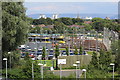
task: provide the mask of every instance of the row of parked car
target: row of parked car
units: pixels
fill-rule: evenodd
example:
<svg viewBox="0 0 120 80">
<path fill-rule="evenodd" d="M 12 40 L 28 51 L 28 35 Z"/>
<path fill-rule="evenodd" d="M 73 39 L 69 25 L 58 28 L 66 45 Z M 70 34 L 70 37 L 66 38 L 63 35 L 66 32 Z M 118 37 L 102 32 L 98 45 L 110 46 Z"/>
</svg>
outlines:
<svg viewBox="0 0 120 80">
<path fill-rule="evenodd" d="M 38 59 L 38 60 L 42 59 L 42 48 L 35 50 L 30 49 L 32 48 L 26 47 L 28 48 L 23 47 L 18 49 L 22 50 L 21 51 L 21 58 L 24 58 L 26 54 L 26 52 L 28 52 L 30 57 L 33 58 Z M 46 48 L 46 54 L 47 52 L 46 59 L 52 59 L 54 56 L 54 51 L 55 50 L 51 49 Z M 60 53 L 59 57 L 60 56 L 67 56 L 66 51 L 65 50 L 61 50 Z M 69 52 L 69 56 L 71 56 L 75 55 L 74 50 L 70 50 Z M 87 52 L 85 51 L 83 51 L 82 55 L 87 55 Z M 77 54 L 80 55 L 82 54 Z"/>
</svg>

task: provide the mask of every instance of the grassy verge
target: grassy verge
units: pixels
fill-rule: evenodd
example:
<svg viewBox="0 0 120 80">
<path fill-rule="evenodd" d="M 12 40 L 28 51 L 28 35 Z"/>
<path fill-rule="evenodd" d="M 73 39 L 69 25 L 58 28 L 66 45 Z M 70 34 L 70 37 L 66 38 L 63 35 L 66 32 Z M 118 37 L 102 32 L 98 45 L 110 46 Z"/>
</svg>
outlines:
<svg viewBox="0 0 120 80">
<path fill-rule="evenodd" d="M 87 54 L 92 55 L 93 51 L 88 51 Z"/>
<path fill-rule="evenodd" d="M 56 66 L 56 61 L 54 60 L 37 60 L 38 63 L 46 64 L 47 67 L 51 67 Z"/>
</svg>

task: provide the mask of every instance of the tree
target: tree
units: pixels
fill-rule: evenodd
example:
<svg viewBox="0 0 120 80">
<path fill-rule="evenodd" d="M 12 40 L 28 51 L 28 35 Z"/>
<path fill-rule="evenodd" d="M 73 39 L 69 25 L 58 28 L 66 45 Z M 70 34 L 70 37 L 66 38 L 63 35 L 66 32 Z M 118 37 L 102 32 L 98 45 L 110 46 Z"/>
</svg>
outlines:
<svg viewBox="0 0 120 80">
<path fill-rule="evenodd" d="M 92 28 L 93 27 L 89 24 L 82 24 L 84 27 L 86 31 L 90 31 Z"/>
<path fill-rule="evenodd" d="M 62 23 L 56 21 L 54 25 L 54 30 L 56 30 L 56 32 L 62 33 L 66 32 L 64 31 L 66 27 L 67 26 Z"/>
<path fill-rule="evenodd" d="M 81 47 L 80 45 L 79 54 L 81 54 L 82 56 L 83 50 L 82 45 Z"/>
<path fill-rule="evenodd" d="M 52 19 L 47 17 L 46 19 L 47 25 L 52 25 L 53 24 L 53 20 Z"/>
<path fill-rule="evenodd" d="M 120 75 L 120 40 L 119 38 L 118 45 L 119 45 L 118 48 L 117 52 L 115 56 L 115 65 L 118 72 Z"/>
<path fill-rule="evenodd" d="M 25 14 L 25 9 L 23 5 L 23 2 L 2 2 L 2 15 L 3 13 L 2 18 L 2 25 L 3 29 L 2 44 L 2 49 L 3 53 L 6 52 L 15 50 L 17 47 L 17 46 L 22 44 L 25 43 L 25 42 L 27 38 L 28 30 L 29 30 L 28 25 L 29 25 L 27 20 L 28 20 Z"/>
<path fill-rule="evenodd" d="M 118 46 L 119 48 L 118 41 L 113 41 L 111 45 L 111 48 L 112 54 L 116 55 L 117 54 Z"/>
<path fill-rule="evenodd" d="M 76 45 L 75 47 L 75 53 L 74 51 L 75 55 L 78 55 L 78 51 Z"/>
<path fill-rule="evenodd" d="M 54 46 L 57 48 L 55 48 L 55 52 L 56 64 L 56 69 L 58 69 L 58 58 L 59 54 L 60 54 L 58 45 Z"/>
<path fill-rule="evenodd" d="M 93 28 L 97 30 L 98 31 L 103 31 L 104 26 L 105 22 L 105 20 L 101 18 L 94 18 L 92 19 L 93 23 L 92 24 Z"/>
<path fill-rule="evenodd" d="M 69 50 L 67 46 L 66 48 L 66 54 L 68 57 L 69 54 Z"/>
<path fill-rule="evenodd" d="M 25 58 L 25 63 L 22 67 L 22 76 L 24 76 L 24 78 L 32 78 L 32 71 L 31 73 L 32 69 L 31 66 L 32 68 L 32 60 L 30 58 L 28 53 L 26 53 L 25 57 L 24 60 Z"/>
<path fill-rule="evenodd" d="M 95 52 L 93 52 L 92 59 L 90 63 L 90 64 L 94 66 L 94 68 L 98 68 L 98 60 L 97 53 Z"/>
<path fill-rule="evenodd" d="M 85 21 L 83 19 L 77 18 L 72 18 L 73 25 L 74 24 L 82 25 L 81 24 Z"/>
<path fill-rule="evenodd" d="M 21 55 L 19 50 L 15 51 L 12 51 L 9 55 L 8 52 L 5 52 L 3 56 L 2 55 L 3 59 L 5 56 L 8 60 L 8 66 L 10 69 L 10 60 L 11 60 L 11 68 L 15 68 L 15 67 L 20 65 L 21 64 L 20 61 L 20 55 Z M 3 62 L 2 66 L 3 64 L 3 68 L 5 68 L 5 64 Z M 10 58 L 11 58 L 11 59 L 10 59 Z"/>
<path fill-rule="evenodd" d="M 60 17 L 60 21 L 66 25 L 72 25 L 73 23 L 71 18 L 66 17 L 62 17 L 61 19 Z"/>
<path fill-rule="evenodd" d="M 108 70 L 108 66 L 110 65 L 111 61 L 111 53 L 110 52 L 106 52 L 102 50 L 100 50 L 99 63 L 100 69 L 108 71 L 106 70 Z"/>
<path fill-rule="evenodd" d="M 42 60 L 46 60 L 45 59 L 46 50 L 45 47 L 43 47 L 42 54 Z"/>
</svg>

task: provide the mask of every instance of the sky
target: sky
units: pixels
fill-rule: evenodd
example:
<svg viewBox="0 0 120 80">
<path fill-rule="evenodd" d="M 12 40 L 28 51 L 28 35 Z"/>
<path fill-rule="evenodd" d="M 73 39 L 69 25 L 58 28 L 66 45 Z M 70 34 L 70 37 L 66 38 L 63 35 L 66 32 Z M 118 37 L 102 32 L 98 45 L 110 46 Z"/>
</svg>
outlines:
<svg viewBox="0 0 120 80">
<path fill-rule="evenodd" d="M 120 0 L 25 0 L 25 2 L 118 2 Z"/>
<path fill-rule="evenodd" d="M 24 4 L 24 6 L 25 6 L 27 10 L 26 13 L 27 15 L 36 14 L 57 14 L 70 13 L 77 14 L 75 13 L 83 14 L 81 13 L 85 14 L 83 13 L 92 14 L 117 14 L 118 12 L 118 4 L 117 0 L 116 1 L 116 2 L 112 0 L 103 0 L 106 1 L 110 1 L 108 2 L 72 2 L 69 0 L 71 2 L 62 2 L 63 1 L 61 0 L 61 2 L 40 2 L 41 1 L 37 2 L 27 2 L 27 0 Z M 84 0 L 87 1 L 89 0 Z M 94 0 L 92 0 L 94 1 L 96 0 Z M 100 0 L 97 0 L 98 1 Z"/>
</svg>

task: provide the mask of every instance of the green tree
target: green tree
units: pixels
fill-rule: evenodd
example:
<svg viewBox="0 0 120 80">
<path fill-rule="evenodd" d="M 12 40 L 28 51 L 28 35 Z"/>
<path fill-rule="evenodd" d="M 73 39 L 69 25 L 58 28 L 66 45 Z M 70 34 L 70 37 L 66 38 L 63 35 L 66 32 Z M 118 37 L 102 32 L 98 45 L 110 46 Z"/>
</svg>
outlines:
<svg viewBox="0 0 120 80">
<path fill-rule="evenodd" d="M 75 53 L 74 51 L 75 55 L 78 55 L 78 50 L 76 46 L 75 47 Z"/>
<path fill-rule="evenodd" d="M 94 66 L 94 68 L 98 68 L 98 61 L 99 63 L 98 59 L 97 54 L 96 52 L 93 52 L 92 59 L 90 63 L 90 64 Z"/>
<path fill-rule="evenodd" d="M 116 54 L 115 57 L 115 64 L 117 72 L 120 74 L 120 39 L 118 42 L 119 47 L 118 45 L 118 49 Z"/>
<path fill-rule="evenodd" d="M 21 64 L 20 61 L 20 55 L 21 55 L 19 50 L 15 51 L 12 51 L 9 55 L 8 52 L 5 52 L 3 56 L 3 59 L 5 56 L 8 60 L 8 66 L 10 69 L 10 60 L 11 60 L 11 68 L 15 68 L 15 67 L 20 65 Z M 5 68 L 5 64 L 3 62 L 2 66 L 3 64 L 3 68 Z M 10 59 L 10 58 L 11 58 L 11 59 Z"/>
<path fill-rule="evenodd" d="M 118 42 L 119 41 L 113 41 L 111 45 L 111 50 L 113 55 L 114 53 L 116 56 L 118 48 L 119 47 Z"/>
<path fill-rule="evenodd" d="M 110 65 L 111 61 L 111 53 L 110 52 L 106 52 L 102 50 L 100 50 L 99 63 L 100 69 L 108 71 L 106 70 L 108 70 L 108 66 Z"/>
<path fill-rule="evenodd" d="M 56 69 L 58 69 L 58 58 L 59 54 L 60 54 L 58 45 L 54 46 L 57 48 L 55 48 L 55 52 L 56 64 Z"/>
<path fill-rule="evenodd" d="M 66 48 L 66 54 L 68 57 L 69 54 L 69 50 L 67 46 Z"/>
<path fill-rule="evenodd" d="M 83 50 L 82 45 L 81 47 L 80 45 L 79 54 L 81 54 L 82 56 Z"/>
<path fill-rule="evenodd" d="M 52 25 L 53 24 L 53 20 L 52 19 L 47 17 L 46 19 L 47 25 Z"/>
<path fill-rule="evenodd" d="M 103 31 L 103 29 L 105 24 L 105 20 L 101 18 L 94 18 L 92 19 L 93 23 L 92 24 L 93 28 L 97 30 L 98 31 Z"/>
<path fill-rule="evenodd" d="M 65 31 L 66 25 L 65 25 L 62 23 L 56 21 L 54 24 L 54 31 L 55 29 L 57 33 L 64 33 Z"/>
<path fill-rule="evenodd" d="M 30 60 L 29 53 L 25 53 L 24 61 L 25 60 Z"/>
<path fill-rule="evenodd" d="M 90 31 L 92 28 L 91 24 L 82 24 L 84 27 L 86 31 Z"/>
<path fill-rule="evenodd" d="M 31 73 L 32 69 L 32 60 L 30 58 L 28 53 L 27 52 L 24 59 L 25 61 L 25 63 L 22 67 L 22 75 L 20 76 L 23 76 L 25 78 L 32 78 L 32 71 Z"/>
<path fill-rule="evenodd" d="M 77 18 L 72 18 L 73 25 L 74 24 L 82 25 L 81 24 L 85 21 L 83 19 Z"/>
<path fill-rule="evenodd" d="M 46 60 L 45 59 L 46 50 L 45 47 L 43 47 L 42 54 L 42 60 Z"/>
<path fill-rule="evenodd" d="M 60 17 L 61 22 L 65 24 L 66 25 L 72 25 L 73 23 L 71 18 L 66 17 L 62 17 L 61 19 Z"/>
<path fill-rule="evenodd" d="M 2 49 L 3 53 L 6 52 L 15 50 L 17 47 L 17 46 L 22 44 L 26 42 L 24 41 L 26 41 L 29 28 L 28 29 L 29 24 L 28 26 L 28 20 L 25 14 L 25 9 L 23 5 L 23 2 L 2 2 L 2 25 L 3 29 L 2 44 Z"/>
</svg>

